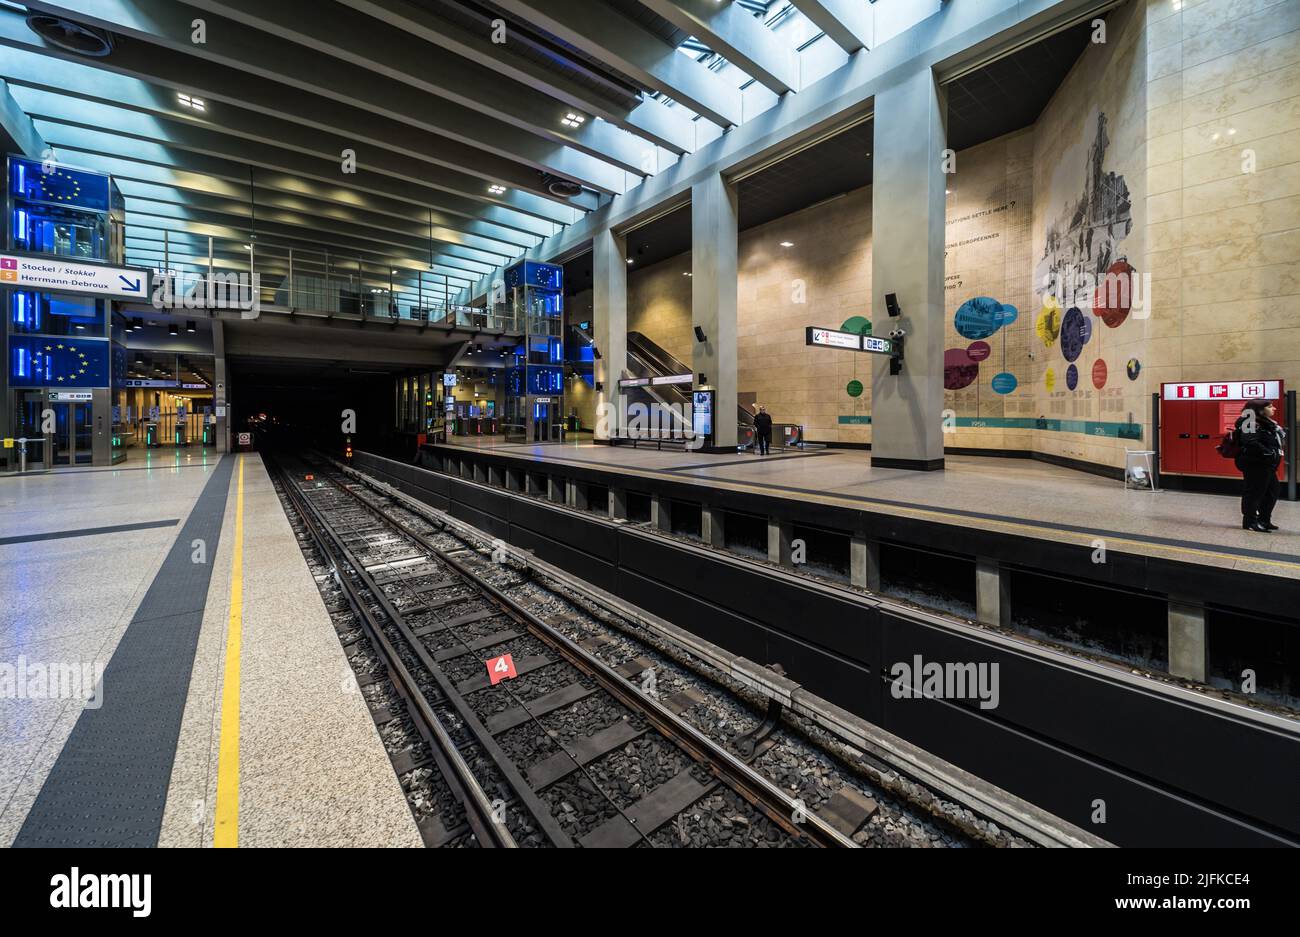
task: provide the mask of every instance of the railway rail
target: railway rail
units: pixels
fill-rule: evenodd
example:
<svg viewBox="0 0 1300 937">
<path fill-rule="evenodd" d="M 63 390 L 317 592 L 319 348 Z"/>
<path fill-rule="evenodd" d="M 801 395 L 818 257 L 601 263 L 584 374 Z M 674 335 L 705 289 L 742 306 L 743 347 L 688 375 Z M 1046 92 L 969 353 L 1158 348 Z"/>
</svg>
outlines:
<svg viewBox="0 0 1300 937">
<path fill-rule="evenodd" d="M 814 812 L 753 766 L 777 747 L 771 717 L 726 748 L 679 715 L 698 697 L 660 699 L 653 687 L 652 663 L 641 657 L 615 666 L 598 656 L 599 641 L 579 641 L 509 594 L 529 573 L 484 558 L 461 540 L 438 535 L 437 524 L 402 522 L 403 508 L 342 475 L 325 460 L 279 457 L 267 461 L 286 501 L 319 555 L 324 557 L 393 686 L 457 810 L 422 827 L 427 843 L 505 847 L 638 847 L 663 845 L 690 828 L 703 803 L 720 804 L 728 817 L 722 835 L 733 845 L 852 847 L 851 828 Z M 508 656 L 516 678 L 494 682 L 488 667 Z M 838 803 L 841 814 L 853 814 L 853 800 Z M 474 568 L 488 562 L 495 576 Z"/>
</svg>

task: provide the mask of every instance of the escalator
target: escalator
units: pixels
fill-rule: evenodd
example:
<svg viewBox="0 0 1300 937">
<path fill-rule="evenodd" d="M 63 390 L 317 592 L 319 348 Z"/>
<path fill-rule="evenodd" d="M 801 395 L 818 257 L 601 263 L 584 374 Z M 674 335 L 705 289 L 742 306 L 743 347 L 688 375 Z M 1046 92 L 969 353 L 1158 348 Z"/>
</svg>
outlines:
<svg viewBox="0 0 1300 937">
<path fill-rule="evenodd" d="M 628 371 L 633 378 L 651 378 L 692 373 L 692 369 L 640 333 L 633 331 L 627 333 L 627 351 Z M 667 413 L 690 413 L 691 398 L 689 385 L 663 385 L 648 385 L 627 390 L 644 393 L 648 400 L 640 401 L 636 399 L 640 394 L 628 393 L 629 402 L 655 402 L 664 407 Z M 754 434 L 753 415 L 742 407 L 737 406 L 737 430 L 738 450 L 752 449 Z M 683 429 L 690 430 L 689 424 Z"/>
</svg>

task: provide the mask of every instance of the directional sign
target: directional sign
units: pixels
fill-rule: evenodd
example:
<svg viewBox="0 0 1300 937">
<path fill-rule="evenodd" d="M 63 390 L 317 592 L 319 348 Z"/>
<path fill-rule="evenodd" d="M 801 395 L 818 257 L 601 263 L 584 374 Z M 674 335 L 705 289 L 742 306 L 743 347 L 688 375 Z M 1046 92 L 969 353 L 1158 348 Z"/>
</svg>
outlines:
<svg viewBox="0 0 1300 937">
<path fill-rule="evenodd" d="M 858 351 L 862 350 L 862 336 L 858 334 L 810 326 L 806 330 L 806 344 L 827 347 Z"/>
<path fill-rule="evenodd" d="M 0 254 L 0 285 L 33 288 L 58 292 L 67 292 L 106 297 L 147 299 L 150 295 L 150 271 L 142 268 L 118 267 L 48 256 L 30 256 L 18 254 Z"/>
<path fill-rule="evenodd" d="M 495 685 L 505 679 L 512 679 L 518 676 L 510 653 L 485 662 L 490 679 L 491 685 Z"/>
<path fill-rule="evenodd" d="M 889 355 L 894 355 L 898 353 L 893 340 L 812 326 L 806 328 L 806 345 L 868 352 Z"/>
</svg>

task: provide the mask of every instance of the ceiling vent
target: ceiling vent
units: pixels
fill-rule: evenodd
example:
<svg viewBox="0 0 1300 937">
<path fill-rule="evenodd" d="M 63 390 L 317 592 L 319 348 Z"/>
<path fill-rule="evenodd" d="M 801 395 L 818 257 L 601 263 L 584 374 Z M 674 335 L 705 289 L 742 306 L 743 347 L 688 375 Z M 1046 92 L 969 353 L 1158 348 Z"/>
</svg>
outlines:
<svg viewBox="0 0 1300 937">
<path fill-rule="evenodd" d="M 95 27 L 87 26 L 53 14 L 30 13 L 26 20 L 28 27 L 48 42 L 62 49 L 80 55 L 99 58 L 109 55 L 113 49 L 113 39 L 109 33 Z"/>
<path fill-rule="evenodd" d="M 573 198 L 582 193 L 582 187 L 577 183 L 549 174 L 543 174 L 543 183 L 549 193 L 560 198 Z"/>
</svg>

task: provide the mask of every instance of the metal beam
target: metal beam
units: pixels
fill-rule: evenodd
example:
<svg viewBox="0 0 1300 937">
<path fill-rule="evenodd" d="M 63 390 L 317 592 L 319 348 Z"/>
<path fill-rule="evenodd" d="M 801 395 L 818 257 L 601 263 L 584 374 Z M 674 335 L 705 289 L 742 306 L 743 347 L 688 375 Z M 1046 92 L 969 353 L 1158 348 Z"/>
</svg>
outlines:
<svg viewBox="0 0 1300 937">
<path fill-rule="evenodd" d="M 510 51 L 527 43 L 527 39 L 508 31 L 505 44 L 495 44 L 487 37 L 491 35 L 490 18 L 483 15 L 483 34 L 468 31 L 405 0 L 338 0 L 343 4 L 412 34 L 459 56 L 477 62 L 515 81 L 539 90 L 571 107 L 619 126 L 679 155 L 696 149 L 696 137 L 693 123 L 683 111 L 674 109 L 655 99 L 645 98 L 629 109 L 615 104 L 589 87 Z M 467 9 L 464 13 L 478 17 L 476 13 Z"/>
<path fill-rule="evenodd" d="M 312 172 L 317 178 L 337 173 L 338 163 L 325 138 L 316 141 L 321 148 L 315 151 L 299 146 L 278 149 L 281 144 L 269 144 L 233 136 L 222 136 L 222 126 L 219 122 L 196 119 L 188 121 L 154 116 L 109 105 L 27 88 L 17 88 L 17 98 L 34 121 L 95 129 L 112 126 L 118 134 L 150 143 L 157 141 L 198 153 L 232 159 L 247 164 L 299 173 Z M 401 180 L 418 179 L 405 158 L 389 154 L 374 154 L 374 162 L 357 161 L 358 177 L 369 170 Z M 285 143 L 307 142 L 309 132 L 289 134 Z M 440 170 L 434 170 L 437 181 L 455 182 Z"/>
<path fill-rule="evenodd" d="M 449 101 L 431 99 L 428 93 L 340 60 L 323 67 L 319 55 L 275 36 L 208 14 L 207 29 L 222 41 L 198 44 L 191 41 L 192 23 L 199 11 L 175 0 L 80 0 L 76 7 L 46 0 L 32 0 L 27 7 L 58 14 L 154 45 L 232 68 L 248 79 L 273 82 L 293 88 L 301 94 L 279 93 L 284 111 L 297 109 L 301 97 L 317 96 L 382 115 L 478 149 L 552 173 L 609 194 L 621 193 L 627 187 L 624 171 L 576 150 L 521 133 L 510 125 Z"/>
<path fill-rule="evenodd" d="M 649 175 L 643 167 L 647 142 L 610 123 L 591 121 L 573 129 L 560 122 L 572 108 L 527 85 L 506 77 L 475 59 L 462 59 L 446 55 L 431 55 L 427 42 L 407 31 L 393 27 L 342 5 L 332 4 L 327 15 L 321 16 L 319 0 L 278 0 L 270 5 L 263 0 L 185 0 L 190 5 L 264 32 L 279 36 L 310 49 L 440 97 L 560 145 L 569 146 L 635 174 Z"/>
<path fill-rule="evenodd" d="M 280 210 L 308 217 L 311 225 L 339 222 L 382 232 L 393 231 L 428 242 L 432 233 L 432 243 L 461 245 L 509 259 L 519 255 L 524 249 L 523 245 L 465 233 L 436 226 L 430 228 L 420 219 L 403 220 L 362 210 L 345 208 L 320 201 L 289 197 L 273 192 L 257 192 L 254 199 L 259 218 L 266 209 Z M 139 199 L 225 212 L 233 216 L 249 217 L 250 213 L 249 199 L 192 192 L 172 186 L 159 185 L 118 178 L 117 185 L 128 201 Z"/>
<path fill-rule="evenodd" d="M 679 28 L 694 36 L 778 95 L 800 89 L 798 53 L 756 17 L 737 3 L 728 2 L 720 4 L 714 0 L 640 0 L 643 4 Z"/>
<path fill-rule="evenodd" d="M 740 124 L 742 111 L 740 90 L 686 55 L 681 54 L 644 28 L 602 3 L 574 3 L 567 0 L 495 0 L 496 6 L 554 35 L 567 43 L 629 75 L 634 79 L 678 101 L 722 127 Z"/>
<path fill-rule="evenodd" d="M 301 215 L 257 206 L 255 216 L 250 216 L 248 202 L 236 203 L 194 197 L 182 203 L 152 199 L 143 199 L 126 196 L 128 219 L 140 214 L 212 221 L 247 231 L 254 224 L 257 231 L 296 231 L 306 238 L 336 237 L 373 245 L 373 249 L 392 248 L 404 254 L 422 253 L 428 257 L 429 243 L 418 236 L 365 226 L 318 220 Z M 514 256 L 478 250 L 454 244 L 441 243 L 434 248 L 434 255 L 462 260 L 492 268 L 510 260 Z"/>
<path fill-rule="evenodd" d="M 159 165 L 132 157 L 69 148 L 70 158 L 58 158 L 71 167 L 112 174 L 117 179 L 172 187 L 183 191 L 245 199 L 250 193 L 247 167 L 217 160 L 195 157 L 201 164 L 191 166 L 189 154 L 175 165 Z M 444 209 L 454 217 L 458 207 L 479 211 L 478 207 L 445 194 L 437 196 L 438 208 L 431 208 L 417 197 L 383 196 L 367 191 L 322 184 L 281 173 L 263 172 L 257 174 L 253 190 L 259 199 L 268 192 L 309 199 L 343 207 L 355 207 L 399 218 L 431 219 L 441 224 Z M 560 226 L 532 217 L 490 207 L 482 210 L 483 219 L 477 222 L 469 220 L 475 216 L 465 213 L 463 225 L 482 225 L 485 234 L 535 245 L 544 237 L 553 234 Z"/>
<path fill-rule="evenodd" d="M 586 193 L 572 200 L 550 195 L 535 170 L 447 139 L 430 135 L 402 123 L 308 95 L 292 96 L 272 83 L 162 49 L 129 44 L 89 67 L 86 60 L 45 43 L 29 30 L 20 15 L 0 8 L 0 46 L 7 47 L 0 59 L 5 74 L 21 72 L 26 82 L 46 86 L 66 68 L 72 92 L 96 99 L 108 96 L 113 103 L 179 119 L 195 119 L 197 115 L 175 103 L 177 90 L 206 98 L 208 121 L 218 117 L 215 101 L 273 118 L 274 126 L 288 132 L 298 126 L 335 133 L 349 141 L 349 148 L 365 154 L 364 143 L 420 161 L 419 181 L 434 179 L 438 187 L 466 198 L 534 214 L 562 224 L 570 223 L 598 204 L 594 194 Z M 269 131 L 266 122 L 255 122 L 238 109 L 222 108 L 218 116 L 230 119 L 231 130 L 261 138 Z M 507 187 L 507 192 L 494 196 L 487 188 L 496 182 Z M 43 70 L 29 61 L 33 57 L 46 57 Z M 51 69 L 48 56 L 65 63 Z"/>
<path fill-rule="evenodd" d="M 174 140 L 168 144 L 151 142 L 147 137 L 91 129 L 87 126 L 66 123 L 40 118 L 34 124 L 52 145 L 92 153 L 108 154 L 120 158 L 183 168 L 238 179 L 241 174 L 246 183 L 250 178 L 249 165 L 282 175 L 269 180 L 259 172 L 254 176 L 262 183 L 299 191 L 291 182 L 315 180 L 328 185 L 337 177 L 336 165 L 317 159 L 199 131 L 177 134 L 183 141 Z M 423 187 L 377 173 L 367 173 L 359 179 L 362 184 L 348 183 L 355 188 L 397 198 L 406 198 L 421 205 L 430 197 L 420 191 Z"/>
<path fill-rule="evenodd" d="M 794 6 L 846 52 L 851 55 L 863 49 L 871 49 L 874 44 L 874 11 L 871 5 L 860 0 L 792 0 Z"/>
</svg>

